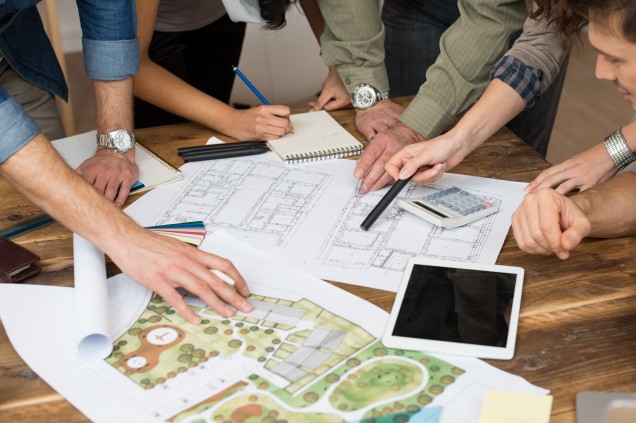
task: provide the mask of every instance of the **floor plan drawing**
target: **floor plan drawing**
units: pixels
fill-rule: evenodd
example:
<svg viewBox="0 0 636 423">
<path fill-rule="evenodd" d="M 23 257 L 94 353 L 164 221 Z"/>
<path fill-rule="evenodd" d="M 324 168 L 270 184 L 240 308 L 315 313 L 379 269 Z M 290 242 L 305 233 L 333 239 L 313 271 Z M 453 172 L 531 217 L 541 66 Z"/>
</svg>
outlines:
<svg viewBox="0 0 636 423">
<path fill-rule="evenodd" d="M 439 227 L 423 222 L 401 209 L 394 202 L 383 214 L 369 231 L 360 230 L 359 224 L 371 211 L 381 197 L 381 193 L 371 193 L 364 196 L 352 195 L 333 228 L 322 245 L 316 260 L 326 265 L 347 268 L 357 267 L 381 269 L 401 272 L 406 266 L 408 259 L 414 256 L 424 256 L 441 259 L 469 262 L 474 262 L 479 259 L 488 236 L 491 232 L 496 218 L 491 216 L 462 227 L 450 230 Z M 403 198 L 421 197 L 448 188 L 444 185 L 431 184 L 420 188 L 410 185 L 400 194 Z M 490 200 L 499 207 L 501 200 L 494 197 Z M 410 239 L 405 240 L 402 234 L 411 233 Z"/>
<path fill-rule="evenodd" d="M 234 236 L 279 258 L 302 267 L 311 274 L 324 279 L 396 291 L 408 259 L 417 255 L 455 260 L 494 264 L 510 226 L 510 217 L 523 197 L 523 184 L 447 173 L 438 182 L 421 187 L 409 184 L 400 197 L 419 197 L 453 186 L 487 197 L 500 206 L 497 213 L 459 228 L 443 230 L 393 205 L 388 208 L 368 231 L 361 230 L 360 224 L 388 189 L 359 195 L 359 183 L 353 176 L 354 162 L 350 160 L 332 160 L 310 164 L 286 166 L 265 154 L 258 157 L 185 164 L 182 168 L 185 181 L 155 189 L 131 205 L 126 212 L 143 226 L 167 224 L 197 220 L 205 221 L 208 235 L 219 229 L 225 229 Z"/>
<path fill-rule="evenodd" d="M 316 171 L 303 171 L 274 162 L 266 162 L 247 159 L 238 161 L 223 160 L 207 162 L 201 170 L 180 193 L 160 211 L 155 221 L 158 225 L 168 223 L 200 220 L 205 222 L 210 228 L 232 230 L 235 235 L 239 232 L 245 232 L 249 235 L 256 236 L 275 246 L 285 245 L 311 209 L 314 203 L 318 201 L 333 177 L 328 173 Z"/>
</svg>

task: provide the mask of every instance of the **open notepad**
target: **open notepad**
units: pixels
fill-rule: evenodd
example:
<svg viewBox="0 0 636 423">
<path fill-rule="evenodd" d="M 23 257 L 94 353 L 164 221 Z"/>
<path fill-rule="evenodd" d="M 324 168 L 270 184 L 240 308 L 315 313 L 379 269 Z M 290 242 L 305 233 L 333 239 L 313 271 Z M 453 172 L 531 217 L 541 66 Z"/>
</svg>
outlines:
<svg viewBox="0 0 636 423">
<path fill-rule="evenodd" d="M 137 142 L 136 144 L 135 159 L 139 169 L 139 180 L 133 187 L 134 192 L 142 192 L 161 185 L 179 180 L 183 177 L 180 171 Z M 95 154 L 97 146 L 96 141 L 96 131 L 89 132 L 53 141 L 52 144 L 71 168 L 75 169 L 87 159 L 91 157 Z"/>
<path fill-rule="evenodd" d="M 337 158 L 343 158 L 358 155 L 362 152 L 364 146 L 348 132 L 334 119 L 325 111 L 318 111 L 291 115 L 291 119 L 294 129 L 294 134 L 290 133 L 279 139 L 267 143 L 271 150 L 278 154 L 285 163 L 291 164 Z"/>
</svg>

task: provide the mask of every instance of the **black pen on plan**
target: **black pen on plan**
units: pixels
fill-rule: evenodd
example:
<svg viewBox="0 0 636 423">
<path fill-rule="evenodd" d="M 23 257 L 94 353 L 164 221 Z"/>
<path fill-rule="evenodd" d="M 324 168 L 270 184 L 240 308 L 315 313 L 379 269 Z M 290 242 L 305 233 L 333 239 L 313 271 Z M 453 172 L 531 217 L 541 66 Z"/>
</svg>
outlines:
<svg viewBox="0 0 636 423">
<path fill-rule="evenodd" d="M 365 231 L 367 231 L 379 217 L 395 198 L 408 183 L 412 179 L 415 174 L 414 174 L 409 177 L 404 179 L 400 179 L 396 181 L 396 182 L 382 198 L 369 214 L 365 220 L 362 223 L 360 227 Z"/>
<path fill-rule="evenodd" d="M 190 162 L 222 159 L 247 156 L 261 154 L 268 152 L 270 148 L 249 147 L 251 148 L 243 148 L 227 149 L 203 151 L 181 154 L 185 163 Z"/>
</svg>

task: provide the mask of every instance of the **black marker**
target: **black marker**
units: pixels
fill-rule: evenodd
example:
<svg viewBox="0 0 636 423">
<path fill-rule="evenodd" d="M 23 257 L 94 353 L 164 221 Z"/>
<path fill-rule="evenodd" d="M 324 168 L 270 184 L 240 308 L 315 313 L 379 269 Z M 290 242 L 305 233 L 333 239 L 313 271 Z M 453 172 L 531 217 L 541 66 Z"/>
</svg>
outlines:
<svg viewBox="0 0 636 423">
<path fill-rule="evenodd" d="M 363 222 L 360 227 L 365 231 L 367 231 L 390 204 L 400 192 L 409 182 L 415 174 L 405 179 L 399 179 L 395 183 L 378 203 Z"/>
<path fill-rule="evenodd" d="M 221 159 L 238 157 L 261 154 L 268 152 L 270 150 L 266 148 L 248 148 L 246 149 L 236 149 L 216 151 L 198 152 L 182 155 L 184 162 L 190 162 Z"/>
</svg>

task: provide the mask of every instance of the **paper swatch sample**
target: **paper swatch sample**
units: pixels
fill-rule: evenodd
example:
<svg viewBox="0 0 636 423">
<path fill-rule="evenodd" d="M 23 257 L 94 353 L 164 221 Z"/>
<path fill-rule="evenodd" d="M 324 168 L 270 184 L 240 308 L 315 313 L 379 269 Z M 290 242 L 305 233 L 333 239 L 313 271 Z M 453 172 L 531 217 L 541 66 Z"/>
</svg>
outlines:
<svg viewBox="0 0 636 423">
<path fill-rule="evenodd" d="M 290 133 L 277 140 L 267 142 L 268 146 L 287 164 L 294 164 L 328 159 L 343 158 L 359 155 L 363 149 L 363 145 L 325 111 L 318 111 L 291 115 L 291 119 L 294 129 L 294 133 Z"/>
<path fill-rule="evenodd" d="M 194 221 L 192 222 L 185 222 L 155 226 L 146 227 L 144 228 L 156 233 L 174 238 L 192 245 L 196 247 L 200 246 L 204 239 L 206 234 L 204 221 Z"/>
<path fill-rule="evenodd" d="M 488 390 L 486 393 L 480 416 L 479 423 L 549 423 L 553 397 L 550 395 L 541 395 L 524 392 L 518 392 L 494 390 Z"/>
<path fill-rule="evenodd" d="M 133 187 L 134 192 L 144 192 L 157 186 L 180 180 L 182 177 L 181 172 L 158 156 L 139 143 L 136 143 L 135 159 L 139 169 L 139 181 Z M 80 165 L 86 160 L 94 155 L 97 147 L 96 140 L 96 131 L 91 131 L 86 133 L 80 134 L 74 136 L 52 141 L 53 146 L 72 169 L 76 169 Z"/>
</svg>

